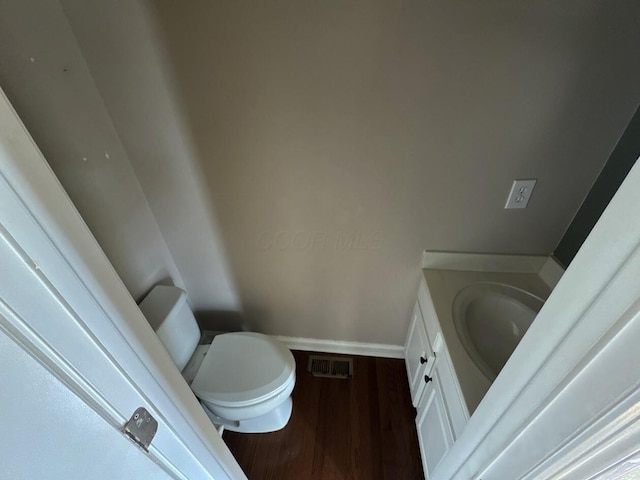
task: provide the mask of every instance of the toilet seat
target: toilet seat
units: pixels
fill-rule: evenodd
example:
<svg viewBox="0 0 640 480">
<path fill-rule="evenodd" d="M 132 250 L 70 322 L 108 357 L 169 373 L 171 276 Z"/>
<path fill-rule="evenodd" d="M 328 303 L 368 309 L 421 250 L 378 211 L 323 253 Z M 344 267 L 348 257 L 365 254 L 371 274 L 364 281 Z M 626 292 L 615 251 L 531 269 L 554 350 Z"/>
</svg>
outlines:
<svg viewBox="0 0 640 480">
<path fill-rule="evenodd" d="M 225 407 L 241 407 L 250 406 L 267 400 L 288 389 L 295 380 L 295 360 L 290 351 L 281 344 L 271 341 L 267 336 L 255 333 L 243 332 L 222 334 L 215 337 L 191 385 L 194 392 L 200 399 L 210 404 Z"/>
</svg>

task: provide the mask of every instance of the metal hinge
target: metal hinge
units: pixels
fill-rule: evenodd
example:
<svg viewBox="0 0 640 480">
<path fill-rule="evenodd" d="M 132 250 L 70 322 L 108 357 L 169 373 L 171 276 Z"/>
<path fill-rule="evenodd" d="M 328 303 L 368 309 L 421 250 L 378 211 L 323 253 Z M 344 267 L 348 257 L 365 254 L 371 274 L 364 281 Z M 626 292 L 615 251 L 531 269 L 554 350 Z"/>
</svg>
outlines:
<svg viewBox="0 0 640 480">
<path fill-rule="evenodd" d="M 157 431 L 158 423 L 145 408 L 139 407 L 125 424 L 122 430 L 125 435 L 146 451 L 148 451 L 148 448 Z"/>
</svg>

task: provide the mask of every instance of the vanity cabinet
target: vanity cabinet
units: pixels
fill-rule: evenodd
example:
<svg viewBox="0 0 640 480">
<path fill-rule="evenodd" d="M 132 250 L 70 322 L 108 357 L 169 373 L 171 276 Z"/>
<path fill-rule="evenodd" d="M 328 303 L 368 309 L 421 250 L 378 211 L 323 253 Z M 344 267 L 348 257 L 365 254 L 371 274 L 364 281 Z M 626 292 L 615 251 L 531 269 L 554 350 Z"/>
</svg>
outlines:
<svg viewBox="0 0 640 480">
<path fill-rule="evenodd" d="M 442 459 L 465 428 L 469 415 L 455 373 L 435 310 L 425 280 L 421 282 L 417 301 L 413 313 L 405 347 L 405 360 L 413 405 L 417 408 L 416 424 L 425 477 L 429 478 Z"/>
</svg>

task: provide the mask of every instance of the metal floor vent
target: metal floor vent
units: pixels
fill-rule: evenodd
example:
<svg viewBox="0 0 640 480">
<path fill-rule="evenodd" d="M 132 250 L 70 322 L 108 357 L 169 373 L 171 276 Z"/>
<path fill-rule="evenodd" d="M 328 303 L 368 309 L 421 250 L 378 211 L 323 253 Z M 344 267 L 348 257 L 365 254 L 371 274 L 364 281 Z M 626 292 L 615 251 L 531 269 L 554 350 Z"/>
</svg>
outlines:
<svg viewBox="0 0 640 480">
<path fill-rule="evenodd" d="M 318 377 L 338 378 L 345 379 L 353 376 L 353 361 L 351 358 L 327 356 L 319 356 L 313 355 L 309 357 L 308 368 L 308 372 Z"/>
</svg>

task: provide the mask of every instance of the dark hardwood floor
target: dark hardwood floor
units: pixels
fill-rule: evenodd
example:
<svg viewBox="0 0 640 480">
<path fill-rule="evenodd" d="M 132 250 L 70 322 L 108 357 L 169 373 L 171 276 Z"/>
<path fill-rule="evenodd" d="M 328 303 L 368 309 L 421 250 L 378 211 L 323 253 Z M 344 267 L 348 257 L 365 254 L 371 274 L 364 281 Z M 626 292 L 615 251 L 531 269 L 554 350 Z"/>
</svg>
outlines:
<svg viewBox="0 0 640 480">
<path fill-rule="evenodd" d="M 287 479 L 303 480 L 310 479 L 326 480 L 351 479 L 382 480 L 423 479 L 417 436 L 414 420 L 415 410 L 411 404 L 405 367 L 403 360 L 354 356 L 354 377 L 346 380 L 314 377 L 306 371 L 309 352 L 293 351 L 297 365 L 297 378 L 293 396 L 293 414 L 287 426 L 282 431 L 265 434 L 241 434 L 225 431 L 223 438 L 250 480 Z"/>
</svg>

